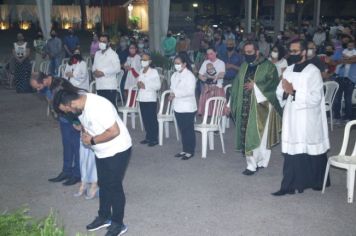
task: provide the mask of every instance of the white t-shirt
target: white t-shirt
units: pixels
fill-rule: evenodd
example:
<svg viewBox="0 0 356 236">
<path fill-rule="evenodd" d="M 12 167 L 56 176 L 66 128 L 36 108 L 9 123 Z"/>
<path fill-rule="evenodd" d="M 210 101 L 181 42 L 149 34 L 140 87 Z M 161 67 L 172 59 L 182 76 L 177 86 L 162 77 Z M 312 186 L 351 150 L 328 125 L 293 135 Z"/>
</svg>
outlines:
<svg viewBox="0 0 356 236">
<path fill-rule="evenodd" d="M 121 66 L 119 58 L 116 52 L 114 51 L 110 48 L 108 48 L 103 54 L 101 50 L 100 50 L 96 52 L 92 69 L 93 73 L 96 70 L 102 71 L 104 74 L 104 76 L 99 78 L 95 78 L 96 82 L 96 89 L 99 90 L 116 90 L 118 87 L 118 81 L 116 77 L 116 74 L 120 72 L 121 68 Z"/>
<path fill-rule="evenodd" d="M 205 60 L 200 68 L 199 73 L 201 75 L 210 77 L 209 69 L 210 70 L 212 69 L 210 68 L 209 67 L 209 66 L 213 65 L 213 71 L 214 69 L 216 73 L 215 76 L 217 76 L 221 73 L 225 73 L 226 69 L 225 67 L 225 63 L 221 60 L 220 59 L 216 59 L 215 63 L 209 60 Z M 217 82 L 216 87 L 217 85 L 220 89 L 221 88 L 223 87 L 223 79 L 218 79 Z M 222 78 L 224 77 L 223 75 Z"/>
<path fill-rule="evenodd" d="M 145 85 L 145 89 L 139 89 L 138 95 L 137 97 L 137 101 L 142 102 L 156 102 L 157 100 L 157 92 L 161 87 L 161 82 L 160 77 L 156 69 L 150 68 L 146 71 L 146 73 L 143 72 L 143 69 L 141 69 L 140 74 L 137 81 L 141 81 Z"/>
<path fill-rule="evenodd" d="M 84 109 L 82 113 L 79 117 L 79 119 L 83 127 L 90 135 L 94 137 L 103 133 L 115 124 L 115 121 L 118 125 L 120 130 L 120 134 L 116 137 L 108 142 L 98 144 L 92 146 L 92 148 L 98 158 L 104 158 L 111 157 L 118 153 L 125 151 L 131 147 L 132 143 L 130 135 L 126 127 L 119 116 L 114 106 L 106 99 L 102 97 L 95 94 L 87 93 L 86 96 L 86 101 Z"/>
<path fill-rule="evenodd" d="M 70 65 L 68 64 L 66 65 L 63 77 L 64 77 L 69 80 L 72 84 L 72 85 L 77 87 L 88 91 L 89 89 L 89 77 L 87 65 L 85 61 L 81 61 L 80 63 Z M 73 77 L 69 78 L 65 76 L 67 72 L 71 72 L 73 73 Z"/>
</svg>

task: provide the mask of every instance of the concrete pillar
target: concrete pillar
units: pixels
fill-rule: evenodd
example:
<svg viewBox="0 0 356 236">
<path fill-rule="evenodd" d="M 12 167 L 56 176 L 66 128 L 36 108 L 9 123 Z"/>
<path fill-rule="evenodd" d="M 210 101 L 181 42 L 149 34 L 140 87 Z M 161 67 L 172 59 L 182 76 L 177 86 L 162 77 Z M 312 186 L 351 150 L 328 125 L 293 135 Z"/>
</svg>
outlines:
<svg viewBox="0 0 356 236">
<path fill-rule="evenodd" d="M 284 30 L 285 14 L 285 0 L 274 0 L 274 30 L 276 35 L 277 35 L 279 31 L 283 31 Z"/>
<path fill-rule="evenodd" d="M 245 0 L 245 23 L 246 27 L 245 31 L 248 33 L 251 33 L 252 21 L 252 0 Z"/>
<path fill-rule="evenodd" d="M 159 46 L 160 42 L 159 41 L 160 33 L 159 14 L 159 5 L 158 7 L 159 0 L 151 0 L 147 2 L 149 3 L 149 5 L 148 9 L 149 13 L 149 39 L 150 49 L 154 49 L 151 51 L 155 51 L 159 50 Z"/>
<path fill-rule="evenodd" d="M 313 20 L 313 24 L 315 27 L 319 25 L 320 23 L 320 12 L 321 4 L 321 0 L 314 0 L 314 9 Z"/>
</svg>

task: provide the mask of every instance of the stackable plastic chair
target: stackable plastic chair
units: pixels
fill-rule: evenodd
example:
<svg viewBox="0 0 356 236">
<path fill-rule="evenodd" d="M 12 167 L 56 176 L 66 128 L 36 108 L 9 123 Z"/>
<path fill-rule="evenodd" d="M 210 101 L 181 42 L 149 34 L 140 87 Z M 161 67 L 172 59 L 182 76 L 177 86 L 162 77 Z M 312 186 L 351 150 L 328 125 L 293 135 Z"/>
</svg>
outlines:
<svg viewBox="0 0 356 236">
<path fill-rule="evenodd" d="M 61 64 L 58 68 L 57 76 L 61 78 L 65 76 L 64 74 L 65 70 L 67 64 Z"/>
<path fill-rule="evenodd" d="M 341 149 L 338 155 L 329 157 L 325 173 L 322 193 L 324 193 L 327 180 L 329 172 L 330 166 L 333 166 L 339 168 L 346 169 L 347 173 L 347 178 L 346 182 L 347 190 L 347 202 L 352 204 L 353 199 L 355 179 L 356 165 L 356 142 L 354 145 L 351 155 L 347 155 L 346 153 L 348 146 L 351 127 L 356 124 L 356 120 L 348 122 L 345 127 L 343 141 Z"/>
<path fill-rule="evenodd" d="M 328 82 L 324 82 L 325 94 L 325 110 L 330 112 L 330 124 L 331 132 L 333 129 L 333 117 L 332 108 L 334 100 L 334 99 L 339 88 L 339 84 L 337 82 L 333 81 L 326 81 Z"/>
<path fill-rule="evenodd" d="M 171 92 L 171 90 L 167 90 L 162 93 L 160 101 L 160 105 L 159 112 L 158 111 L 157 117 L 159 128 L 159 145 L 162 146 L 163 144 L 163 133 L 165 130 L 165 134 L 166 138 L 169 138 L 169 123 L 172 122 L 174 123 L 176 134 L 177 139 L 179 142 L 179 136 L 177 123 L 174 115 L 172 106 L 172 102 L 166 98 Z"/>
<path fill-rule="evenodd" d="M 68 63 L 70 59 L 71 58 L 63 58 L 61 64 L 64 65 Z"/>
<path fill-rule="evenodd" d="M 94 79 L 91 83 L 90 81 L 89 88 L 89 92 L 92 93 L 96 94 L 96 82 Z"/>
<path fill-rule="evenodd" d="M 223 112 L 226 102 L 226 98 L 222 97 L 211 97 L 206 101 L 205 106 L 205 111 L 208 111 L 211 107 L 212 113 L 209 121 L 208 112 L 205 112 L 203 120 L 201 124 L 196 124 L 194 130 L 200 132 L 201 132 L 202 138 L 202 158 L 206 158 L 207 154 L 207 144 L 209 139 L 209 146 L 210 150 L 214 150 L 214 132 L 217 131 L 219 132 L 222 148 L 223 153 L 225 153 L 225 149 L 224 145 L 223 134 L 221 123 Z"/>
<path fill-rule="evenodd" d="M 126 104 L 127 105 L 118 107 L 118 111 L 119 113 L 123 113 L 123 121 L 126 126 L 127 124 L 127 118 L 130 113 L 131 119 L 131 125 L 134 130 L 135 128 L 135 120 L 136 114 L 138 114 L 141 126 L 142 131 L 144 130 L 143 125 L 141 114 L 138 102 L 136 100 L 138 93 L 138 91 L 136 87 L 134 87 L 129 89 Z M 132 96 L 132 94 L 134 91 L 134 96 Z"/>
<path fill-rule="evenodd" d="M 122 93 L 121 88 L 121 83 L 124 73 L 124 72 L 122 69 L 120 72 L 116 74 L 116 77 L 118 81 L 117 94 L 118 95 L 117 98 L 120 98 L 121 102 L 121 105 L 124 106 L 124 102 Z M 119 99 L 116 99 L 116 106 L 118 106 L 118 102 L 117 100 Z"/>
<path fill-rule="evenodd" d="M 228 129 L 230 126 L 230 119 L 229 115 L 224 115 L 222 118 L 222 130 L 224 134 L 227 127 Z M 233 85 L 229 84 L 224 87 L 225 97 L 226 95 L 227 96 L 227 93 L 228 89 L 232 87 L 232 86 Z M 227 101 L 227 107 L 230 108 L 230 105 L 231 93 L 228 97 L 226 97 Z"/>
<path fill-rule="evenodd" d="M 41 73 L 42 72 L 46 74 L 50 73 L 49 72 L 49 68 L 50 62 L 48 61 L 45 61 L 41 62 L 39 69 Z"/>
</svg>

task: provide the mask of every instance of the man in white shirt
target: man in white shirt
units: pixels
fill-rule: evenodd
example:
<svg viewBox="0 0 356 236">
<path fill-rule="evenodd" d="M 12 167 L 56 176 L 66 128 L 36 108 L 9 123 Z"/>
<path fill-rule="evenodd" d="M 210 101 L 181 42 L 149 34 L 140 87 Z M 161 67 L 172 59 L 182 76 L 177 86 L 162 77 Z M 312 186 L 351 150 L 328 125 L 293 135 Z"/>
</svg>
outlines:
<svg viewBox="0 0 356 236">
<path fill-rule="evenodd" d="M 115 75 L 120 72 L 121 66 L 119 58 L 116 52 L 110 48 L 109 43 L 109 36 L 106 34 L 102 34 L 99 39 L 99 48 L 100 50 L 96 52 L 93 65 L 92 67 L 92 71 L 96 81 L 96 86 L 97 94 L 108 99 L 116 107 L 116 100 L 118 84 L 118 81 Z"/>
<path fill-rule="evenodd" d="M 71 113 L 78 116 L 82 126 L 76 128 L 81 129 L 82 133 L 81 138 L 83 143 L 91 147 L 95 153 L 98 178 L 98 183 L 100 188 L 98 217 L 86 227 L 88 231 L 94 231 L 109 226 L 106 236 L 122 235 L 128 230 L 123 222 L 125 202 L 125 196 L 122 183 L 128 163 L 130 158 L 132 143 L 130 135 L 126 127 L 118 115 L 115 107 L 108 101 L 102 97 L 91 93 L 84 94 L 80 93 L 78 89 L 70 84 L 56 90 L 53 102 L 53 106 L 57 112 L 66 113 Z"/>
</svg>

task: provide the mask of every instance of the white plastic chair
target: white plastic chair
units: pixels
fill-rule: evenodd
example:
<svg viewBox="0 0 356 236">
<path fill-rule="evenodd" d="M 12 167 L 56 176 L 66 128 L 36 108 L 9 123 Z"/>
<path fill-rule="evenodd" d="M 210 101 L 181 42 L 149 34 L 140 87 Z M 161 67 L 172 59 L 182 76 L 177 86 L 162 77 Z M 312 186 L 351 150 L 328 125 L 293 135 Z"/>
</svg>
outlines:
<svg viewBox="0 0 356 236">
<path fill-rule="evenodd" d="M 41 62 L 39 69 L 41 73 L 42 72 L 46 74 L 48 74 L 49 70 L 49 66 L 50 62 L 48 61 L 45 61 Z"/>
<path fill-rule="evenodd" d="M 34 73 L 35 71 L 35 66 L 36 62 L 33 60 L 31 60 L 30 64 L 31 62 L 31 73 Z"/>
<path fill-rule="evenodd" d="M 330 112 L 330 126 L 332 132 L 333 130 L 333 117 L 332 108 L 334 100 L 335 97 L 339 87 L 339 85 L 337 82 L 333 81 L 326 81 L 328 82 L 324 82 L 325 94 L 325 110 Z"/>
<path fill-rule="evenodd" d="M 63 58 L 61 64 L 64 65 L 68 63 L 70 59 L 71 58 Z"/>
<path fill-rule="evenodd" d="M 116 79 L 117 77 L 118 83 L 117 91 L 119 98 L 120 96 L 121 101 L 121 105 L 124 106 L 124 102 L 123 97 L 121 90 L 121 83 L 124 73 L 124 72 L 122 69 L 120 72 L 116 74 Z M 116 106 L 118 106 L 118 102 L 116 98 Z"/>
<path fill-rule="evenodd" d="M 128 97 L 125 106 L 122 106 L 118 107 L 118 111 L 119 113 L 123 113 L 123 122 L 126 126 L 127 124 L 127 118 L 130 113 L 131 117 L 131 125 L 134 130 L 135 128 L 135 114 L 138 114 L 141 126 L 142 131 L 144 130 L 143 128 L 143 124 L 141 115 L 139 107 L 139 103 L 136 100 L 138 93 L 138 91 L 136 87 L 132 87 L 134 88 L 130 88 L 128 92 Z M 132 92 L 135 91 L 134 96 L 132 96 Z"/>
<path fill-rule="evenodd" d="M 89 88 L 89 92 L 92 93 L 96 94 L 96 81 L 95 80 L 91 82 L 90 81 Z"/>
<path fill-rule="evenodd" d="M 65 73 L 65 69 L 67 64 L 61 64 L 58 68 L 57 76 L 61 78 L 63 78 L 65 76 L 64 71 Z"/>
<path fill-rule="evenodd" d="M 202 133 L 202 158 L 206 158 L 207 154 L 207 144 L 209 139 L 209 146 L 210 150 L 214 150 L 214 132 L 217 131 L 219 132 L 222 148 L 223 153 L 225 153 L 225 150 L 222 130 L 221 123 L 223 112 L 226 102 L 226 98 L 222 97 L 211 97 L 206 101 L 205 106 L 205 111 L 208 111 L 210 106 L 212 112 L 210 120 L 208 122 L 208 112 L 205 112 L 203 120 L 201 124 L 196 124 L 194 130 Z"/>
<path fill-rule="evenodd" d="M 350 121 L 346 124 L 344 134 L 342 146 L 339 154 L 338 155 L 329 157 L 325 173 L 322 193 L 324 193 L 330 166 L 333 166 L 347 170 L 347 202 L 352 204 L 353 200 L 354 186 L 355 182 L 356 162 L 356 142 L 355 144 L 351 155 L 346 155 L 346 151 L 348 146 L 351 127 L 356 124 L 356 120 L 352 120 L 354 121 Z"/>
<path fill-rule="evenodd" d="M 165 130 L 165 134 L 166 138 L 169 138 L 169 122 L 173 122 L 175 127 L 176 135 L 178 142 L 179 140 L 179 136 L 177 123 L 174 115 L 173 112 L 172 102 L 166 98 L 170 94 L 171 90 L 167 90 L 162 93 L 160 101 L 160 106 L 159 111 L 157 115 L 157 117 L 159 128 L 159 145 L 162 146 L 163 144 L 163 133 Z"/>
<path fill-rule="evenodd" d="M 228 114 L 228 116 L 224 115 L 222 118 L 222 130 L 224 134 L 227 127 L 228 129 L 230 126 L 230 118 Z M 227 93 L 228 89 L 232 87 L 232 86 L 233 85 L 229 84 L 224 87 L 225 96 L 227 96 Z M 227 97 L 227 107 L 230 108 L 230 106 L 231 92 L 229 97 Z"/>
</svg>

